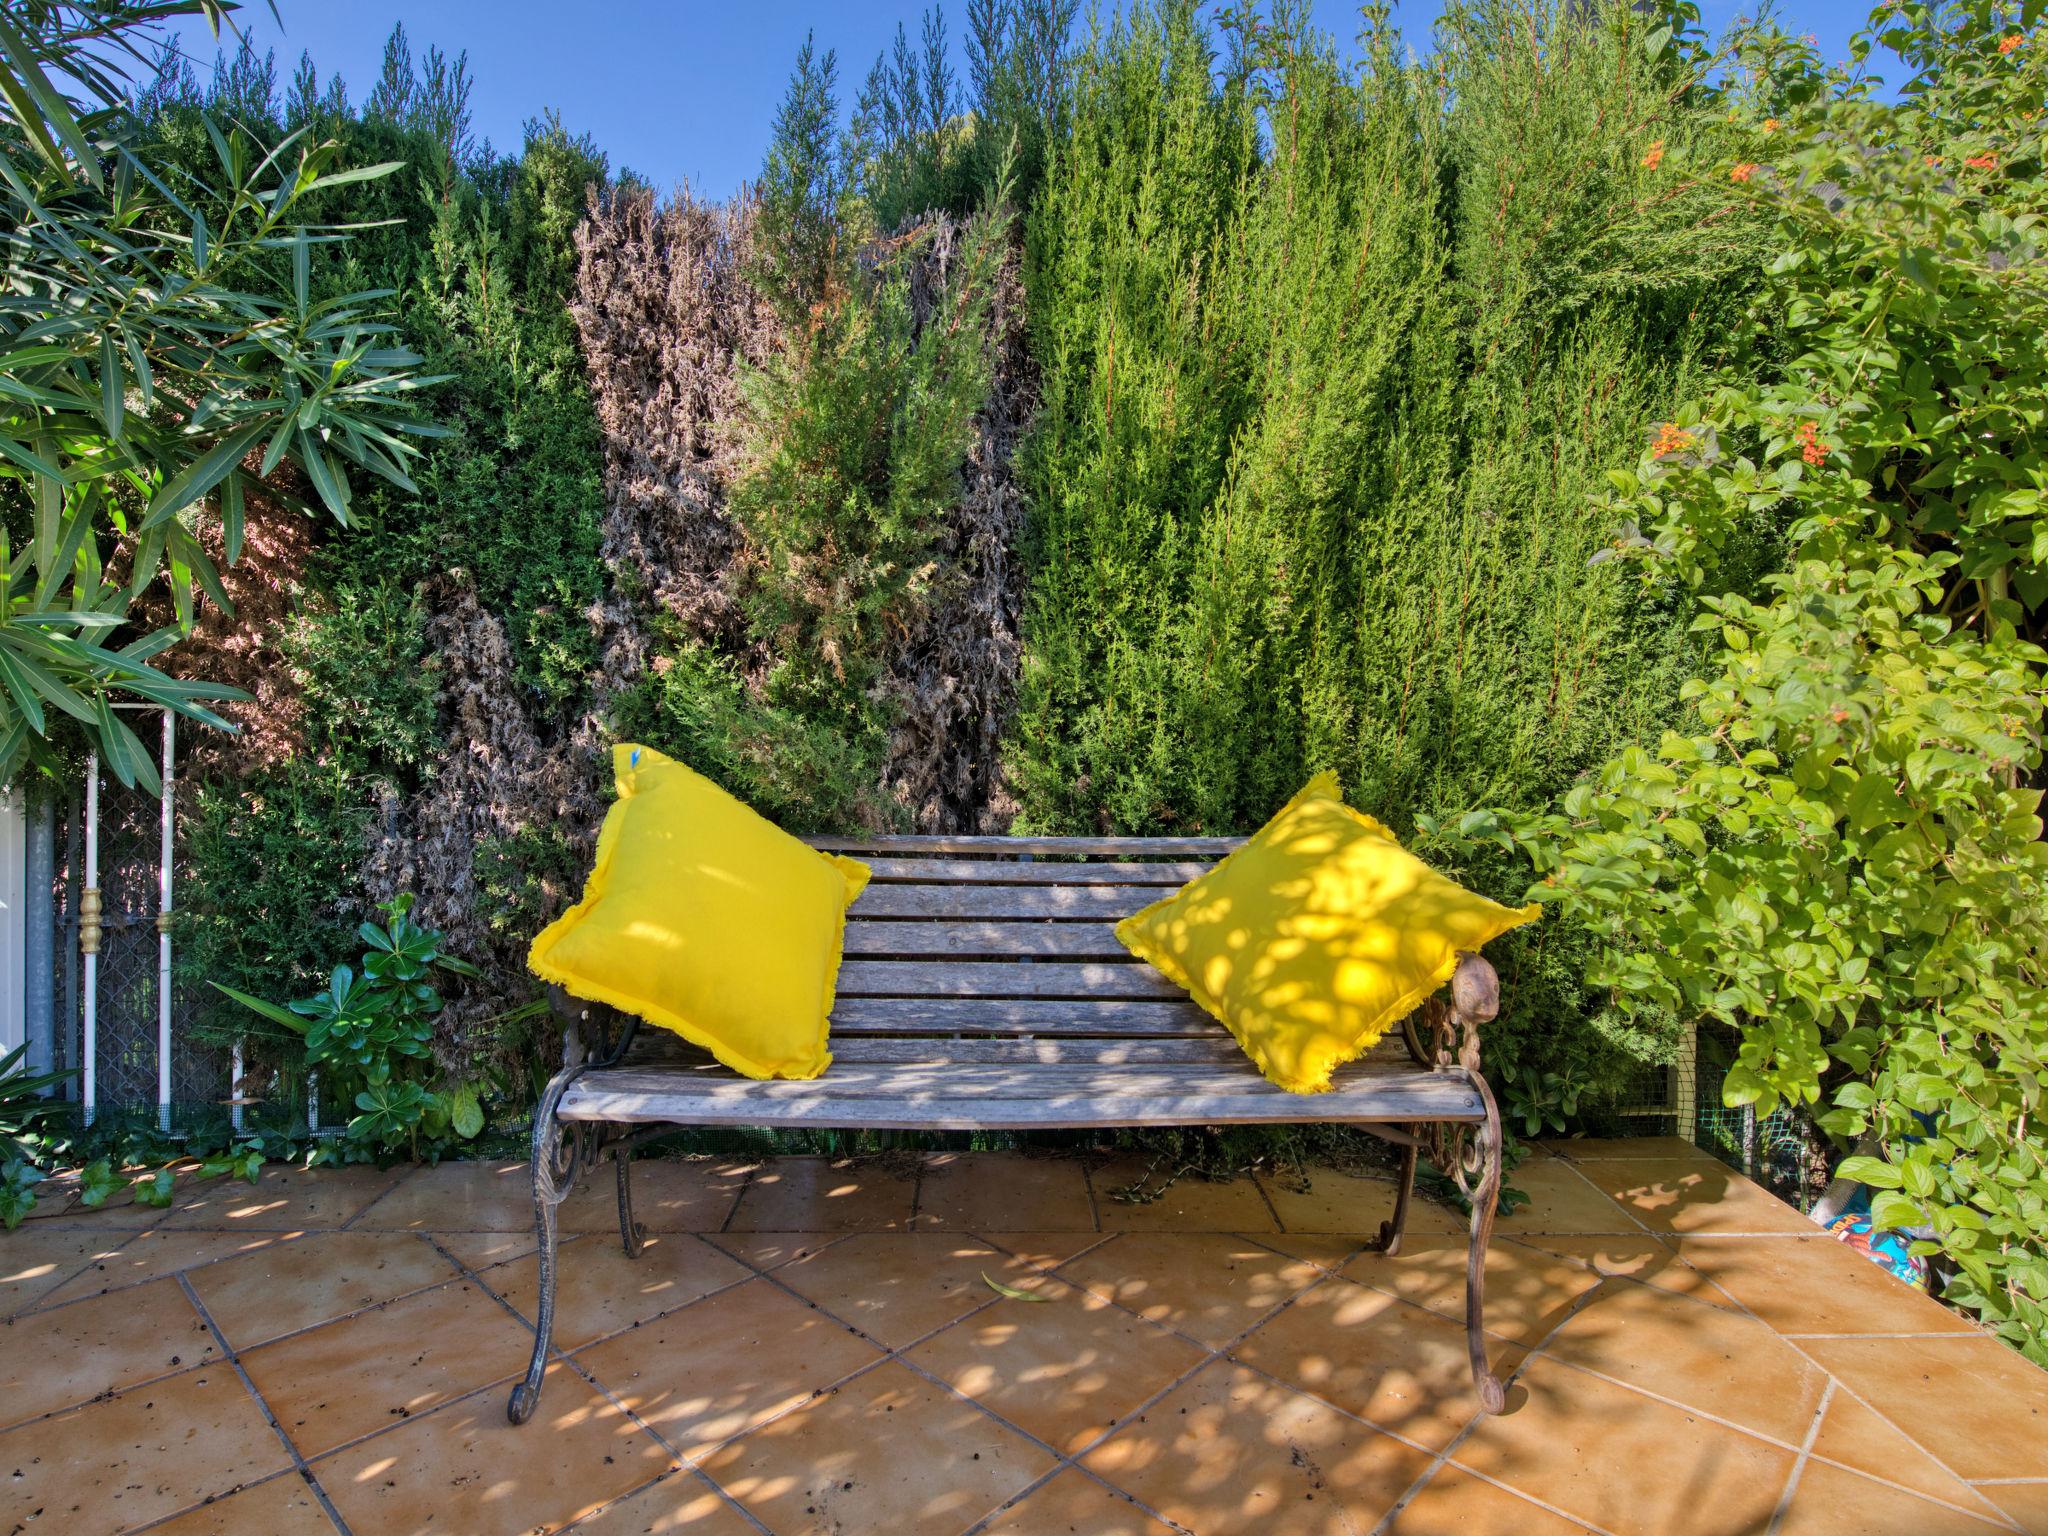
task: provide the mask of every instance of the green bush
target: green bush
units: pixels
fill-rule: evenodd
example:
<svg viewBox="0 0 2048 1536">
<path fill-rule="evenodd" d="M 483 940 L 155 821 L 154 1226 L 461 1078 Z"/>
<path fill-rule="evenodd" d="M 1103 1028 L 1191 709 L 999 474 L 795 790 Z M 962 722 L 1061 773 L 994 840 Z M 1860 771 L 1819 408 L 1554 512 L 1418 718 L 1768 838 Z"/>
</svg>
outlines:
<svg viewBox="0 0 2048 1536">
<path fill-rule="evenodd" d="M 2037 120 L 2048 69 L 2040 44 L 2000 6 L 1897 9 L 1875 10 L 1856 52 L 1889 48 L 1913 71 L 1897 101 L 1881 100 L 1867 82 L 1822 77 L 1806 50 L 1766 34 L 1751 49 L 1757 93 L 1732 152 L 1674 169 L 1741 188 L 1775 224 L 1766 298 L 1782 316 L 1790 357 L 1767 375 L 1728 374 L 1661 424 L 1632 470 L 1615 469 L 1611 513 L 1639 520 L 1652 583 L 1701 592 L 1692 626 L 1714 645 L 1677 729 L 1617 754 L 1546 813 L 1512 825 L 1545 877 L 1534 890 L 1598 940 L 1592 975 L 1625 1012 L 1715 1018 L 1741 1031 L 1723 1091 L 1730 1104 L 1820 1106 L 1819 1123 L 1847 1145 L 1872 1134 L 1884 1155 L 1851 1158 L 1842 1171 L 1876 1186 L 1875 1221 L 1924 1234 L 1949 1293 L 2037 1361 L 2048 1360 L 2048 1141 L 2040 1127 L 2048 1044 L 2048 857 L 2040 814 L 2048 529 L 2041 516 L 2039 402 L 2048 379 L 2039 344 L 2048 313 L 2031 273 L 2044 258 L 2038 230 L 2047 197 Z M 1785 560 L 1755 595 L 1725 590 L 1724 552 L 1759 515 L 1785 525 Z"/>
<path fill-rule="evenodd" d="M 1586 504 L 1603 468 L 1632 451 L 1646 419 L 1698 381 L 1708 349 L 1739 322 L 1762 232 L 1722 188 L 1655 175 L 1649 147 L 1715 143 L 1727 133 L 1681 30 L 1653 51 L 1636 10 L 1487 1 L 1450 7 L 1428 69 L 1402 66 L 1385 31 L 1369 33 L 1365 66 L 1349 71 L 1292 8 L 1229 33 L 1222 80 L 1210 70 L 1217 42 L 1184 6 L 1141 12 L 1091 42 L 1027 229 L 1031 336 L 1045 399 L 1023 458 L 1033 502 L 1023 677 L 1009 763 L 1028 827 L 1063 830 L 1242 832 L 1256 825 L 1317 768 L 1336 767 L 1355 803 L 1396 825 L 1486 802 L 1538 806 L 1616 746 L 1660 726 L 1695 658 L 1682 607 L 1588 562 L 1611 537 L 1611 521 Z M 1669 1030 L 1611 1018 L 1581 985 L 1585 941 L 1540 928 L 1501 945 L 1510 1011 L 1491 1037 L 1497 1056 L 1561 1070 L 1607 1093 L 1668 1047 Z M 1499 858 L 1460 869 L 1478 885 L 1509 894 L 1512 862 Z"/>
</svg>

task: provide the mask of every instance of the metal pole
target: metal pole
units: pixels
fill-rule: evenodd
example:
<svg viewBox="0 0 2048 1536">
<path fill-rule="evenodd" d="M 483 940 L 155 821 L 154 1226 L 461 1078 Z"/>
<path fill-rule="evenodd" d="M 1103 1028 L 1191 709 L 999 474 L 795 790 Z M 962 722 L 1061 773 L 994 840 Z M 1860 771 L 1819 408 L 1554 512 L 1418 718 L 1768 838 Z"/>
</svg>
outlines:
<svg viewBox="0 0 2048 1536">
<path fill-rule="evenodd" d="M 55 1037 L 56 943 L 55 916 L 55 809 L 53 797 L 42 793 L 31 804 L 27 821 L 25 915 L 25 1003 L 28 1070 L 35 1073 L 49 1072 L 59 1063 Z"/>
<path fill-rule="evenodd" d="M 173 886 L 173 788 L 174 714 L 166 708 L 162 721 L 161 764 L 159 913 L 156 921 L 159 934 L 158 975 L 158 1115 L 160 1129 L 167 1134 L 171 1130 L 172 1079 L 171 921 Z"/>
<path fill-rule="evenodd" d="M 86 775 L 84 885 L 80 892 L 79 925 L 83 993 L 82 1086 L 85 1122 L 90 1125 L 96 1113 L 97 958 L 101 939 L 101 895 L 98 886 L 99 765 L 97 752 L 88 753 Z"/>
</svg>

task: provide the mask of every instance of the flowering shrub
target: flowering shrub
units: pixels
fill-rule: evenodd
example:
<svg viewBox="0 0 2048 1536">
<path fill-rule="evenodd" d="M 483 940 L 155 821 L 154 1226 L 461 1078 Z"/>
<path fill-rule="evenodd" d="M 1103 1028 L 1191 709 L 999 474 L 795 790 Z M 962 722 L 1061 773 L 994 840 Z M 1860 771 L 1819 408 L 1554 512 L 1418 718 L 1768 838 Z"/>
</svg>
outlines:
<svg viewBox="0 0 2048 1536">
<path fill-rule="evenodd" d="M 1786 560 L 1759 592 L 1704 597 L 1694 628 L 1716 641 L 1702 676 L 1687 685 L 1688 727 L 1620 754 L 1573 789 L 1554 812 L 1501 826 L 1544 873 L 1536 890 L 1600 937 L 1597 976 L 1626 1007 L 1719 1018 L 1742 1031 L 1725 1092 L 1729 1103 L 1815 1105 L 1820 1125 L 1847 1143 L 1874 1132 L 1884 1156 L 1850 1158 L 1844 1170 L 1877 1187 L 1876 1220 L 1922 1233 L 1950 1296 L 2048 1364 L 2048 853 L 2039 812 L 2048 572 L 2041 423 L 2047 387 L 2041 118 L 2047 72 L 2028 32 L 2042 6 L 1880 7 L 1854 52 L 1888 48 L 1913 71 L 1896 101 L 1864 82 L 1820 75 L 1797 44 L 1757 37 L 1749 94 L 1758 132 L 1729 175 L 1779 221 L 1768 299 L 1788 360 L 1729 383 L 1660 426 L 1635 469 L 1613 472 L 1614 498 L 1656 580 L 1714 590 L 1719 552 L 1762 524 L 1781 528 Z"/>
</svg>

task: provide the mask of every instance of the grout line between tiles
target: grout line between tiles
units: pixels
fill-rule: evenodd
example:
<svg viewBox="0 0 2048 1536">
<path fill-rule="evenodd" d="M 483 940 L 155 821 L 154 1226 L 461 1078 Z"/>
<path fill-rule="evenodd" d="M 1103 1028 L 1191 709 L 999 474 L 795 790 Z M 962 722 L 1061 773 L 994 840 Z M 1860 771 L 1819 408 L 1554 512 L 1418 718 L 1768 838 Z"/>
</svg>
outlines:
<svg viewBox="0 0 2048 1536">
<path fill-rule="evenodd" d="M 1254 1171 L 1248 1175 L 1273 1221 L 1276 1234 L 1285 1235 L 1288 1229 L 1278 1210 L 1276 1205 L 1262 1178 Z"/>
<path fill-rule="evenodd" d="M 415 1165 L 403 1170 L 400 1177 L 390 1182 L 354 1213 L 332 1230 L 341 1231 L 351 1231 L 371 1210 L 401 1188 L 409 1186 L 423 1171 Z"/>
<path fill-rule="evenodd" d="M 1884 1412 L 1836 1375 L 1804 1348 L 1798 1340 L 1780 1333 L 1731 1292 L 1721 1287 L 1715 1286 L 1728 1300 L 1731 1308 L 1754 1321 L 1785 1342 L 1788 1347 L 1842 1390 L 1848 1397 L 1879 1417 L 1882 1421 L 1934 1464 L 1959 1482 L 1968 1485 L 1969 1481 L 1943 1458 L 1935 1453 L 1916 1436 L 1895 1420 L 1893 1416 Z M 1872 1477 L 1875 1481 L 1910 1492 L 1916 1492 L 1881 1477 Z M 1987 1499 L 1986 1508 L 1993 1508 Z M 1961 1338 L 1966 1335 L 1954 1335 Z M 1682 1263 L 1683 1257 L 1681 1252 L 1680 1257 Z"/>
<path fill-rule="evenodd" d="M 653 1489 L 671 1482 L 694 1481 L 706 1488 L 723 1506 L 763 1536 L 774 1536 L 773 1532 L 732 1496 L 701 1470 L 686 1462 L 605 1502 L 559 1530 L 556 1536 L 573 1536 L 574 1532 L 586 1530 L 614 1510 Z"/>
<path fill-rule="evenodd" d="M 1766 1536 L 1777 1536 L 1789 1511 L 1836 1390 L 1834 1378 L 1828 1377 L 1818 1405 L 1811 1419 L 1767 1528 Z"/>
<path fill-rule="evenodd" d="M 1373 1528 L 1372 1536 L 1385 1536 L 1396 1519 L 1453 1456 L 1458 1447 L 1473 1435 L 1488 1416 L 1482 1412 L 1475 1415 L 1437 1451 L 1431 1452 L 1433 1460 Z M 1502 1381 L 1503 1390 L 1515 1384 L 1542 1351 L 1591 1301 L 1602 1287 L 1595 1286 L 1572 1300 L 1559 1320 L 1534 1344 Z M 1480 1478 L 1543 1508 L 1596 1530 L 1589 1522 L 1530 1496 L 1479 1470 L 1458 1463 L 1459 1470 Z M 1346 1414 L 1362 1423 L 1370 1423 L 1357 1415 Z"/>
<path fill-rule="evenodd" d="M 296 1478 L 312 1492 L 313 1488 L 305 1473 L 297 1465 L 290 1465 L 240 1484 L 223 1493 L 209 1495 L 196 1502 L 134 1526 L 122 1527 L 118 1536 L 146 1536 L 146 1533 L 159 1531 L 168 1525 L 234 1496 L 289 1478 Z"/>
<path fill-rule="evenodd" d="M 154 1228 L 144 1227 L 135 1230 L 105 1253 L 83 1261 L 77 1269 L 68 1273 L 60 1280 L 38 1293 L 36 1298 L 21 1309 L 7 1314 L 0 1321 L 9 1321 L 41 1311 L 53 1311 L 89 1297 L 73 1297 L 70 1301 L 45 1305 L 46 1299 L 71 1284 L 96 1265 L 111 1259 Z"/>
<path fill-rule="evenodd" d="M 185 1296 L 212 1334 L 223 1354 L 326 1514 L 341 1536 L 351 1536 L 350 1528 L 333 1504 L 318 1479 L 241 1363 L 240 1359 L 201 1298 L 181 1271 L 177 1277 Z"/>
<path fill-rule="evenodd" d="M 721 1234 L 730 1232 L 733 1219 L 737 1214 L 747 1194 L 754 1185 L 757 1174 L 765 1158 L 755 1158 L 748 1166 L 732 1202 L 718 1230 Z"/>
</svg>

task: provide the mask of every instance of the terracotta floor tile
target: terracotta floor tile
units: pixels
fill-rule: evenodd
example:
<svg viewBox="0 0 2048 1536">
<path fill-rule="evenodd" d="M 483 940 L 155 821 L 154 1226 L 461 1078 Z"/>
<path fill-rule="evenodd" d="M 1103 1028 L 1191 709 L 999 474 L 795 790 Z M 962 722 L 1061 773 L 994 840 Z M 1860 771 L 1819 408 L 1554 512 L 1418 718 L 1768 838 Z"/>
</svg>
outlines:
<svg viewBox="0 0 2048 1536">
<path fill-rule="evenodd" d="M 613 1504 L 576 1527 L 576 1536 L 758 1536 L 758 1528 L 698 1474 L 681 1470 Z"/>
<path fill-rule="evenodd" d="M 1078 1158 L 1033 1156 L 1004 1153 L 948 1153 L 929 1154 L 924 1163 L 918 1198 L 918 1218 L 946 1229 L 975 1229 L 997 1225 L 1011 1230 L 1092 1232 L 1096 1225 L 1085 1166 Z"/>
<path fill-rule="evenodd" d="M 1152 1321 L 1184 1333 L 1214 1348 L 1221 1348 L 1277 1307 L 1320 1278 L 1323 1270 L 1243 1238 L 1219 1234 L 1128 1234 L 1115 1238 L 1060 1269 L 1061 1276 Z"/>
<path fill-rule="evenodd" d="M 462 1281 L 397 1300 L 354 1316 L 240 1354 L 245 1369 L 301 1452 L 310 1458 L 361 1435 L 387 1427 L 465 1393 L 523 1371 L 531 1346 L 531 1333 L 470 1281 Z"/>
<path fill-rule="evenodd" d="M 1471 1381 L 1464 1325 L 1350 1281 L 1338 1278 L 1310 1291 L 1232 1351 L 1236 1357 L 1371 1422 L 1435 1449 L 1443 1446 L 1480 1411 Z M 1523 1354 L 1517 1346 L 1496 1341 L 1489 1352 L 1493 1370 L 1503 1378 Z"/>
<path fill-rule="evenodd" d="M 349 1231 L 313 1233 L 196 1271 L 189 1278 L 219 1327 L 238 1351 L 455 1278 L 457 1270 L 429 1244 L 409 1234 Z"/>
<path fill-rule="evenodd" d="M 151 1527 L 149 1536 L 334 1536 L 335 1528 L 310 1487 L 295 1470 L 205 1504 L 162 1525 Z"/>
<path fill-rule="evenodd" d="M 1085 1457 L 1085 1465 L 1179 1525 L 1204 1536 L 1257 1532 L 1264 1536 L 1353 1536 L 1370 1531 L 1429 1464 L 1429 1456 L 1335 1412 L 1326 1404 L 1226 1361 L 1208 1367 Z"/>
<path fill-rule="evenodd" d="M 778 1279 L 837 1318 L 854 1325 L 890 1349 L 901 1348 L 997 1298 L 984 1276 L 1020 1288 L 1048 1284 L 1041 1272 L 965 1233 L 857 1234 L 779 1270 Z"/>
<path fill-rule="evenodd" d="M 494 1160 L 444 1164 L 422 1172 L 422 1176 L 378 1201 L 357 1224 L 360 1229 L 532 1233 L 535 1221 L 530 1170 L 527 1161 Z M 582 1180 L 570 1198 L 598 1198 L 587 1193 L 595 1180 Z M 607 1163 L 602 1187 L 608 1199 L 612 1187 Z"/>
<path fill-rule="evenodd" d="M 558 1251 L 554 1347 L 564 1352 L 690 1303 L 713 1291 L 746 1279 L 750 1271 L 739 1262 L 688 1233 L 651 1233 L 644 1239 L 641 1257 L 629 1260 L 617 1242 L 594 1234 L 565 1244 Z M 481 1277 L 531 1323 L 538 1305 L 538 1254 L 483 1272 Z"/>
<path fill-rule="evenodd" d="M 1082 1289 L 1049 1283 L 1039 1292 L 1053 1298 L 1043 1303 L 1005 1299 L 917 1346 L 904 1357 L 1033 1435 L 1070 1455 L 1203 1359 L 1204 1349 L 1139 1319 Z"/>
<path fill-rule="evenodd" d="M 1158 1189 L 1164 1175 L 1148 1173 L 1150 1160 L 1121 1156 L 1088 1169 L 1100 1228 L 1105 1231 L 1276 1232 L 1275 1218 L 1253 1179 L 1245 1177 L 1213 1180 L 1190 1174 L 1175 1179 L 1155 1198 L 1137 1203 L 1117 1198 L 1144 1178 L 1147 1191 Z"/>
<path fill-rule="evenodd" d="M 1625 1280 L 1607 1281 L 1544 1348 L 1547 1355 L 1602 1374 L 1797 1447 L 1805 1441 L 1826 1388 L 1826 1376 L 1804 1356 L 1753 1319 Z"/>
<path fill-rule="evenodd" d="M 2048 1373 L 1988 1336 L 1958 1336 L 1953 1338 L 1801 1340 L 1800 1347 L 1867 1401 L 1882 1404 L 1885 1417 L 1913 1427 L 1913 1438 L 1965 1479 L 2048 1478 Z"/>
<path fill-rule="evenodd" d="M 220 1354 L 213 1335 L 174 1280 L 165 1278 L 122 1292 L 87 1299 L 0 1324 L 0 1425 L 18 1423 L 137 1383 L 217 1359 Z"/>
<path fill-rule="evenodd" d="M 271 1232 L 225 1232 L 169 1231 L 161 1228 L 141 1233 L 114 1252 L 105 1255 L 42 1299 L 45 1305 L 101 1294 L 162 1276 L 246 1255 L 294 1239 L 298 1234 Z"/>
<path fill-rule="evenodd" d="M 1964 1509 L 1979 1508 L 1980 1501 L 1970 1488 L 1897 1427 L 1838 1383 L 1811 1448 L 1813 1455 Z"/>
<path fill-rule="evenodd" d="M 1483 1295 L 1484 1326 L 1492 1333 L 1532 1347 L 1560 1323 L 1576 1299 L 1602 1282 L 1598 1273 L 1568 1258 L 1498 1239 L 1488 1247 Z M 1410 1239 L 1396 1258 L 1370 1252 L 1355 1257 L 1342 1271 L 1348 1278 L 1428 1308 L 1462 1325 L 1465 1317 L 1469 1245 L 1461 1239 Z"/>
<path fill-rule="evenodd" d="M 2048 1481 L 2037 1482 L 2000 1484 L 1986 1486 L 1978 1490 L 2030 1536 L 2048 1536 Z"/>
<path fill-rule="evenodd" d="M 98 1535 L 155 1520 L 289 1466 L 291 1459 L 229 1363 L 215 1362 L 10 1431 L 0 1441 L 6 1476 L 0 1476 L 0 1530 Z"/>
<path fill-rule="evenodd" d="M 1071 1469 L 1061 1472 L 1021 1500 L 996 1514 L 979 1536 L 1165 1536 L 1171 1529 L 1130 1500 L 1081 1472 Z"/>
<path fill-rule="evenodd" d="M 111 1258 L 129 1238 L 128 1234 L 105 1235 L 72 1229 L 54 1229 L 27 1223 L 11 1233 L 0 1233 L 0 1317 L 8 1317 L 38 1303 L 90 1263 Z"/>
<path fill-rule="evenodd" d="M 1775 1238 L 1702 1237 L 1681 1239 L 1678 1254 L 1744 1308 L 1781 1331 L 1799 1333 L 1977 1332 L 1973 1325 L 1925 1293 L 1907 1285 L 1830 1235 Z"/>
<path fill-rule="evenodd" d="M 1539 1356 L 1510 1389 L 1507 1414 L 1485 1417 L 1452 1454 L 1455 1461 L 1619 1536 L 1727 1535 L 1765 1532 L 1795 1460 L 1794 1453 Z"/>
<path fill-rule="evenodd" d="M 687 1456 L 696 1457 L 772 1415 L 800 1404 L 846 1375 L 879 1359 L 881 1352 L 851 1331 L 767 1281 L 757 1279 L 577 1353 L 578 1363 Z"/>
<path fill-rule="evenodd" d="M 1302 1178 L 1262 1176 L 1260 1180 L 1286 1232 L 1351 1233 L 1376 1240 L 1381 1224 L 1392 1217 L 1398 1191 L 1392 1179 L 1367 1178 L 1316 1168 Z M 1410 1202 L 1405 1231 L 1408 1238 L 1465 1233 L 1469 1227 L 1465 1217 L 1417 1192 Z"/>
<path fill-rule="evenodd" d="M 917 1179 L 896 1160 L 789 1157 L 766 1162 L 748 1184 L 725 1230 L 737 1232 L 831 1232 L 861 1230 L 909 1230 Z"/>
<path fill-rule="evenodd" d="M 1809 1462 L 1803 1470 L 1789 1505 L 1773 1532 L 1775 1536 L 1966 1536 L 1990 1536 L 2006 1527 L 1990 1518 L 1979 1518 L 1824 1463 Z"/>
<path fill-rule="evenodd" d="M 1024 1232 L 1001 1230 L 982 1230 L 976 1234 L 1031 1266 L 1054 1269 L 1106 1241 L 1105 1234 L 1089 1232 Z"/>
<path fill-rule="evenodd" d="M 39 1201 L 37 1214 L 45 1214 L 54 1226 L 87 1230 L 105 1234 L 124 1233 L 153 1228 L 161 1224 L 171 1213 L 171 1208 L 147 1206 L 133 1199 L 132 1194 L 123 1191 L 96 1207 L 89 1207 L 72 1198 L 59 1206 L 48 1198 Z M 180 1191 L 197 1186 L 182 1180 L 177 1187 Z"/>
<path fill-rule="evenodd" d="M 1520 1233 L 1511 1238 L 1496 1237 L 1495 1242 L 1503 1241 L 1578 1261 L 1602 1276 L 1628 1278 L 1727 1308 L 1735 1307 L 1731 1299 L 1678 1257 L 1675 1238 L 1650 1236 L 1602 1236 Z"/>
<path fill-rule="evenodd" d="M 635 1161 L 631 1180 L 635 1222 L 648 1232 L 719 1232 L 731 1215 L 755 1163 L 741 1160 L 699 1157 L 686 1159 L 646 1158 Z M 583 1185 L 563 1207 L 564 1230 L 617 1232 L 616 1169 L 608 1163 L 601 1166 L 587 1183 L 588 1191 L 602 1196 L 601 1209 L 586 1211 L 578 1202 L 589 1198 Z"/>
<path fill-rule="evenodd" d="M 1055 1465 L 1045 1451 L 893 1361 L 850 1381 L 817 1401 L 762 1427 L 706 1459 L 704 1469 L 778 1536 L 884 1532 L 897 1536 L 955 1536 Z"/>
<path fill-rule="evenodd" d="M 1488 1536 L 1492 1533 L 1516 1536 L 1585 1536 L 1589 1529 L 1581 1522 L 1558 1515 L 1500 1487 L 1449 1464 L 1440 1468 L 1388 1526 L 1386 1536 Z"/>
<path fill-rule="evenodd" d="M 1631 1161 L 1597 1160 L 1578 1164 L 1583 1174 L 1651 1231 L 1684 1234 L 1709 1233 L 1783 1233 L 1811 1235 L 1817 1230 L 1805 1216 L 1718 1161 L 1702 1158 L 1672 1161 Z"/>
<path fill-rule="evenodd" d="M 1712 1160 L 1710 1155 L 1688 1140 L 1675 1136 L 1652 1137 L 1580 1138 L 1543 1139 L 1537 1143 L 1538 1147 L 1549 1154 L 1578 1161 L 1624 1161 L 1667 1160 L 1693 1158 Z"/>
<path fill-rule="evenodd" d="M 179 1195 L 163 1224 L 167 1230 L 202 1228 L 222 1230 L 309 1231 L 339 1228 L 408 1177 L 414 1170 L 402 1167 L 383 1170 L 367 1167 L 305 1169 L 294 1166 L 268 1167 L 254 1186 L 242 1180 L 219 1178 L 195 1183 Z"/>
<path fill-rule="evenodd" d="M 537 1249 L 536 1233 L 530 1228 L 515 1232 L 478 1231 L 474 1232 L 431 1232 L 427 1234 L 436 1245 L 444 1249 L 457 1260 L 473 1269 L 480 1270 L 521 1257 Z M 352 1230 L 378 1230 L 364 1225 Z"/>
<path fill-rule="evenodd" d="M 1258 1234 L 1257 1241 L 1284 1253 L 1333 1272 L 1338 1271 L 1365 1250 L 1368 1239 L 1362 1234 L 1287 1233 Z M 1419 1240 L 1418 1235 L 1410 1232 L 1406 1240 L 1410 1242 Z"/>
<path fill-rule="evenodd" d="M 737 1233 L 704 1234 L 706 1240 L 754 1269 L 766 1272 L 811 1255 L 833 1243 L 845 1240 L 847 1233 Z"/>
<path fill-rule="evenodd" d="M 1513 1211 L 1496 1218 L 1495 1237 L 1525 1233 L 1590 1234 L 1640 1234 L 1643 1226 L 1597 1187 L 1572 1163 L 1559 1157 L 1530 1158 L 1504 1176 L 1507 1184 L 1530 1197 Z"/>
<path fill-rule="evenodd" d="M 557 1530 L 676 1464 L 674 1458 L 571 1370 L 558 1364 L 550 1368 L 538 1412 L 524 1427 L 508 1423 L 501 1392 L 482 1392 L 312 1463 L 313 1471 L 344 1520 L 361 1536 L 520 1536 Z"/>
</svg>

